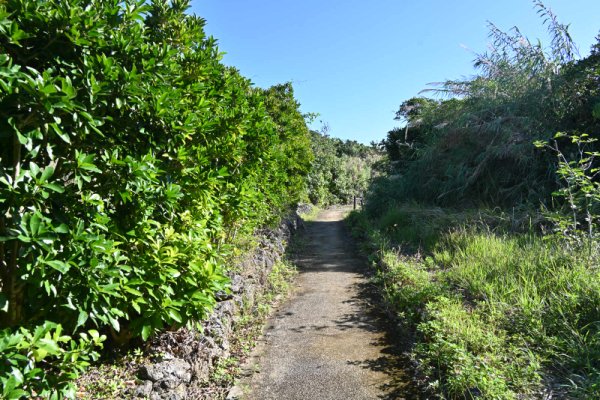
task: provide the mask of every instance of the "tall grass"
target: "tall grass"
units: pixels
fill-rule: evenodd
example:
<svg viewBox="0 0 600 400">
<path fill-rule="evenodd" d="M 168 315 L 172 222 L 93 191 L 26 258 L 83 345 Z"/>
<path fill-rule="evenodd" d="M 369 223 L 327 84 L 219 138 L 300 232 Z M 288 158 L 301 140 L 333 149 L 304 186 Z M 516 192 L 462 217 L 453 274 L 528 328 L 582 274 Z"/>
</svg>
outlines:
<svg viewBox="0 0 600 400">
<path fill-rule="evenodd" d="M 416 332 L 416 345 L 413 351 L 422 371 L 439 394 L 450 399 L 475 398 L 497 399 L 542 398 L 549 395 L 578 398 L 600 397 L 600 273 L 597 267 L 600 255 L 566 249 L 553 239 L 543 238 L 531 232 L 510 233 L 506 223 L 498 223 L 493 230 L 492 215 L 482 218 L 479 212 L 452 212 L 409 205 L 396 207 L 371 220 L 368 239 L 379 243 L 377 280 L 402 321 Z M 353 214 L 350 221 L 357 226 L 366 218 L 365 214 Z"/>
</svg>

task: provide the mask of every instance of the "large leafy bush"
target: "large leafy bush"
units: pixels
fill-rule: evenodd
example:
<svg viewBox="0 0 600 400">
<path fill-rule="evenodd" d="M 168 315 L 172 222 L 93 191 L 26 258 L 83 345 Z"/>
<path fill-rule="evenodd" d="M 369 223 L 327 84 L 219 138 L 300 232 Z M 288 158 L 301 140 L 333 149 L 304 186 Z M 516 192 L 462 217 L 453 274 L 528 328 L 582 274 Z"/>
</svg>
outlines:
<svg viewBox="0 0 600 400">
<path fill-rule="evenodd" d="M 9 0 L 0 5 L 0 320 L 5 339 L 46 325 L 46 320 L 60 322 L 59 329 L 74 333 L 92 327 L 109 332 L 118 343 L 140 335 L 145 340 L 155 329 L 172 328 L 203 319 L 215 302 L 214 293 L 228 287 L 223 262 L 234 235 L 241 231 L 248 233 L 299 199 L 310 160 L 309 135 L 289 85 L 268 90 L 256 89 L 234 69 L 222 66 L 214 38 L 204 35 L 202 18 L 185 14 L 188 0 L 158 1 Z M 24 391 L 41 392 L 22 379 L 16 379 Z M 75 341 L 56 340 L 59 349 Z M 10 346 L 0 350 L 4 357 Z M 60 366 L 60 357 L 53 359 Z"/>
</svg>

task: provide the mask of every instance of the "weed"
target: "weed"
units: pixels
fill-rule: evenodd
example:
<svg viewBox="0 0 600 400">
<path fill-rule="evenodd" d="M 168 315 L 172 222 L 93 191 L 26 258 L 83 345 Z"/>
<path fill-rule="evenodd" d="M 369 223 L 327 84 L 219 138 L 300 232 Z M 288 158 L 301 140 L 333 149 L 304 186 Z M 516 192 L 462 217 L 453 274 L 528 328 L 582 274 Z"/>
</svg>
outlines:
<svg viewBox="0 0 600 400">
<path fill-rule="evenodd" d="M 413 352 L 424 374 L 431 378 L 430 384 L 442 395 L 451 399 L 474 398 L 507 399 L 536 396 L 542 389 L 543 382 L 564 391 L 564 395 L 586 398 L 597 389 L 600 363 L 600 273 L 595 267 L 600 257 L 597 253 L 591 261 L 589 256 L 561 246 L 561 242 L 551 238 L 538 237 L 530 232 L 517 233 L 491 228 L 472 212 L 453 213 L 400 205 L 398 210 L 388 212 L 381 219 L 367 220 L 364 214 L 352 214 L 349 219 L 360 233 L 366 248 L 375 249 L 376 281 L 401 319 L 414 330 L 417 343 Z M 423 247 L 422 232 L 434 231 L 438 222 L 437 237 Z M 392 221 L 399 221 L 399 226 L 389 230 Z M 406 253 L 400 249 L 425 249 Z M 432 216 L 426 220 L 421 219 L 422 214 Z"/>
</svg>

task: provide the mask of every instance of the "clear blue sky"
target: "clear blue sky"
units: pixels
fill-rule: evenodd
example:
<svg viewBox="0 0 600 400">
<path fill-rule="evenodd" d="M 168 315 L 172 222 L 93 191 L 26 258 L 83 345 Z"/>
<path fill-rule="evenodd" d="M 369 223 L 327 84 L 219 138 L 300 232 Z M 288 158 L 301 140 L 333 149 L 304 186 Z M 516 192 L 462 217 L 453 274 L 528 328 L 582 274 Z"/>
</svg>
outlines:
<svg viewBox="0 0 600 400">
<path fill-rule="evenodd" d="M 430 83 L 470 76 L 475 73 L 472 66 L 473 52 L 484 52 L 489 42 L 487 20 L 504 30 L 517 26 L 531 39 L 541 38 L 542 43 L 550 43 L 546 31 L 530 0 L 374 0 L 370 1 L 346 0 L 192 0 L 191 12 L 207 20 L 206 32 L 218 39 L 219 49 L 225 53 L 224 63 L 236 67 L 257 86 L 268 87 L 274 84 L 292 81 L 303 112 L 320 113 L 319 119 L 329 124 L 331 136 L 367 143 L 383 139 L 388 131 L 399 123 L 392 119 L 401 102 L 416 95 Z M 546 0 L 544 4 L 553 10 L 561 22 L 571 24 L 571 34 L 585 56 L 600 29 L 600 0 Z"/>
</svg>

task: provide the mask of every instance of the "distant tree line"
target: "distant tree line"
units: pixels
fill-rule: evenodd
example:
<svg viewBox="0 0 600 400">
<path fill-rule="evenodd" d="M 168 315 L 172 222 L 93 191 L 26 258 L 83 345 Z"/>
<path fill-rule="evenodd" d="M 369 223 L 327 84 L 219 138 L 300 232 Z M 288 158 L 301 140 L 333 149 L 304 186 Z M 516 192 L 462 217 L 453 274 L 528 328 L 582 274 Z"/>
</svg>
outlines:
<svg viewBox="0 0 600 400">
<path fill-rule="evenodd" d="M 311 131 L 311 145 L 314 157 L 310 171 L 307 177 L 308 193 L 309 201 L 316 205 L 325 206 L 335 204 L 348 204 L 352 202 L 354 197 L 362 197 L 366 190 L 372 177 L 377 173 L 376 168 L 382 157 L 381 152 L 375 147 L 365 145 L 353 140 L 341 140 L 316 131 Z"/>
</svg>

